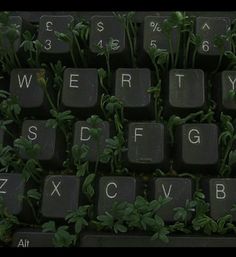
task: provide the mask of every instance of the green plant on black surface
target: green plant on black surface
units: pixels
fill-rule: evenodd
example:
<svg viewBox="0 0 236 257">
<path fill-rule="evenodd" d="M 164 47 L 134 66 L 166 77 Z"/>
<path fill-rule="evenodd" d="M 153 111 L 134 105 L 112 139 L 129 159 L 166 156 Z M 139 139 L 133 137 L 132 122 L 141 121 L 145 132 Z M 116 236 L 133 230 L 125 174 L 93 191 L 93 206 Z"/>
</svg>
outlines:
<svg viewBox="0 0 236 257">
<path fill-rule="evenodd" d="M 101 69 L 98 69 L 99 82 L 101 87 L 102 87 L 102 89 L 107 96 L 109 93 L 109 89 L 107 85 L 107 73 L 103 68 L 99 68 Z"/>
<path fill-rule="evenodd" d="M 26 182 L 31 178 L 36 182 L 40 183 L 43 169 L 40 163 L 37 159 L 37 157 L 39 153 L 41 148 L 39 144 L 35 144 L 31 141 L 23 137 L 20 137 L 14 141 L 14 146 L 17 151 L 18 149 L 18 153 L 20 152 L 25 155 L 28 159 L 25 163 L 21 163 L 22 176 Z"/>
<path fill-rule="evenodd" d="M 58 111 L 60 109 L 61 99 L 62 90 L 63 84 L 63 75 L 66 68 L 66 67 L 62 65 L 61 61 L 59 61 L 55 64 L 50 63 L 50 67 L 54 76 L 53 81 L 53 87 L 55 92 L 56 90 L 56 105 Z"/>
<path fill-rule="evenodd" d="M 114 173 L 115 171 L 119 173 L 125 172 L 128 170 L 123 166 L 122 155 L 127 149 L 125 147 L 124 130 L 123 126 L 125 121 L 124 116 L 124 107 L 122 102 L 116 97 L 115 96 L 103 95 L 103 97 L 101 100 L 101 108 L 103 111 L 103 113 L 106 113 L 106 117 L 110 122 L 114 122 L 115 127 L 116 131 L 116 135 L 112 138 L 106 139 L 106 146 L 103 152 L 100 157 L 100 162 L 105 163 L 110 163 L 111 167 L 111 172 Z"/>
<path fill-rule="evenodd" d="M 35 35 L 34 34 L 32 35 L 30 31 L 25 31 L 22 36 L 24 40 L 23 41 L 20 47 L 24 47 L 23 48 L 26 53 L 29 53 L 29 56 L 27 60 L 29 67 L 34 68 L 40 68 L 41 66 L 39 58 L 41 51 L 42 53 L 43 45 L 39 40 L 35 39 Z"/>
<path fill-rule="evenodd" d="M 0 145 L 0 172 L 9 172 L 11 168 L 11 167 L 15 168 L 16 155 L 15 154 L 14 149 L 10 146 L 3 146 L 1 143 Z"/>
<path fill-rule="evenodd" d="M 113 38 L 110 38 L 108 42 L 105 46 L 97 45 L 96 46 L 98 52 L 97 55 L 100 56 L 104 56 L 106 61 L 107 77 L 107 84 L 109 89 L 110 89 L 112 85 L 111 84 L 111 69 L 110 60 L 110 56 L 115 46 Z"/>
<path fill-rule="evenodd" d="M 37 77 L 37 81 L 41 87 L 44 91 L 46 97 L 49 103 L 51 108 L 56 111 L 57 109 L 53 101 L 51 94 L 49 92 L 50 87 L 49 84 L 49 80 L 46 76 L 46 72 L 43 68 L 42 70 L 38 71 L 36 75 Z"/>
<path fill-rule="evenodd" d="M 90 205 L 83 205 L 85 206 L 80 206 L 77 210 L 73 211 L 70 212 L 65 218 L 65 219 L 68 223 L 69 224 L 74 224 L 74 232 L 76 235 L 78 240 L 80 234 L 83 230 L 84 229 L 89 225 L 88 221 L 89 211 L 91 207 Z"/>
<path fill-rule="evenodd" d="M 11 242 L 12 238 L 12 233 L 14 228 L 20 223 L 17 217 L 9 212 L 4 204 L 3 198 L 1 196 L 0 199 L 0 242 L 8 243 Z"/>
<path fill-rule="evenodd" d="M 39 212 L 38 213 L 36 208 L 39 208 L 39 206 L 41 198 L 41 193 L 36 188 L 32 188 L 27 191 L 26 194 L 19 197 L 19 200 L 22 200 L 26 202 L 29 206 L 32 212 L 32 214 L 34 218 L 34 222 L 38 224 L 40 223 L 41 214 Z"/>
<path fill-rule="evenodd" d="M 58 227 L 56 227 L 55 221 L 51 221 L 44 223 L 42 226 L 42 231 L 45 232 L 50 232 L 54 233 L 54 235 L 52 241 L 55 247 L 66 247 L 75 246 L 76 242 L 76 235 L 72 234 L 67 230 L 69 230 L 69 226 L 65 225 Z"/>
<path fill-rule="evenodd" d="M 1 12 L 0 15 L 0 31 L 1 29 L 0 38 L 0 61 L 2 68 L 3 72 L 6 73 L 10 74 L 11 70 L 16 67 L 20 68 L 21 64 L 19 59 L 15 50 L 17 45 L 17 40 L 20 39 L 20 32 L 16 24 L 12 24 L 9 19 L 9 12 Z"/>
<path fill-rule="evenodd" d="M 82 205 L 84 206 L 80 206 L 77 210 L 71 211 L 66 215 L 65 220 L 68 225 L 64 225 L 59 227 L 57 227 L 55 221 L 51 221 L 47 222 L 42 225 L 42 231 L 45 232 L 51 232 L 54 234 L 52 240 L 55 247 L 70 247 L 74 246 L 78 243 L 80 234 L 89 224 L 88 220 L 89 212 L 89 211 L 91 207 L 90 205 Z M 73 224 L 73 226 L 70 225 Z"/>
<path fill-rule="evenodd" d="M 87 67 L 87 63 L 85 53 L 85 49 L 82 49 L 80 42 L 81 40 L 84 46 L 86 46 L 88 41 L 90 28 L 88 22 L 82 20 L 76 24 L 75 25 L 72 29 L 73 38 L 78 50 L 83 66 L 83 67 Z"/>
<path fill-rule="evenodd" d="M 77 50 L 83 67 L 87 67 L 87 63 L 85 54 L 85 50 L 81 46 L 81 42 L 85 45 L 87 44 L 89 33 L 89 24 L 84 20 L 82 20 L 77 23 L 71 22 L 68 27 L 68 31 L 65 33 L 55 31 L 55 34 L 58 39 L 70 45 L 70 54 L 75 68 L 76 66 L 77 68 L 77 60 L 76 55 L 77 57 Z"/>
<path fill-rule="evenodd" d="M 221 133 L 219 137 L 219 143 L 221 146 L 221 154 L 222 158 L 220 161 L 219 174 L 222 176 L 226 176 L 230 175 L 232 165 L 236 163 L 236 152 L 233 148 L 233 144 L 234 144 L 236 139 L 236 135 L 234 126 L 232 122 L 232 118 L 228 115 L 221 113 L 220 119 L 221 121 L 220 125 L 221 127 Z"/>
<path fill-rule="evenodd" d="M 49 111 L 51 112 L 50 113 L 52 117 L 53 118 L 48 119 L 46 125 L 47 127 L 54 128 L 54 129 L 58 127 L 63 133 L 66 140 L 68 137 L 68 132 L 67 132 L 69 128 L 72 124 L 73 121 L 75 117 L 72 115 L 70 110 L 65 111 L 63 112 L 59 112 L 53 109 Z"/>
<path fill-rule="evenodd" d="M 93 115 L 87 119 L 87 122 L 90 126 L 89 130 L 89 134 L 91 138 L 95 143 L 96 144 L 96 148 L 97 156 L 95 166 L 95 173 L 96 173 L 98 168 L 99 162 L 100 148 L 100 138 L 102 133 L 102 129 L 101 127 L 103 120 L 97 115 Z"/>
<path fill-rule="evenodd" d="M 168 40 L 169 46 L 170 55 L 171 61 L 171 67 L 176 67 L 178 61 L 179 55 L 180 46 L 181 34 L 181 27 L 184 17 L 182 13 L 180 12 L 173 12 L 163 23 L 161 27 L 161 28 L 163 32 L 166 36 Z M 174 54 L 175 50 L 174 51 L 173 40 L 173 35 L 176 31 L 177 36 L 176 53 L 177 54 Z"/>
<path fill-rule="evenodd" d="M 74 164 L 76 168 L 76 175 L 80 177 L 83 176 L 88 173 L 89 163 L 87 159 L 87 155 L 89 150 L 89 148 L 86 144 L 78 145 L 77 144 L 72 147 L 72 155 Z"/>
<path fill-rule="evenodd" d="M 213 233 L 224 234 L 230 230 L 234 230 L 234 226 L 232 223 L 232 215 L 228 214 L 219 218 L 215 220 L 209 216 L 209 203 L 206 202 L 204 194 L 201 192 L 196 192 L 194 198 L 195 203 L 196 201 L 196 209 L 195 216 L 192 221 L 192 226 L 194 231 L 201 231 L 205 234 L 210 235 Z"/>
<path fill-rule="evenodd" d="M 128 231 L 133 231 L 137 230 L 146 231 L 152 234 L 152 239 L 160 239 L 161 241 L 168 242 L 168 236 L 169 232 L 162 218 L 158 214 L 158 210 L 163 206 L 171 200 L 169 198 L 165 198 L 159 197 L 159 199 L 148 202 L 144 197 L 138 196 L 133 204 L 125 202 L 114 202 L 110 210 L 111 211 L 106 211 L 103 215 L 99 215 L 95 221 L 92 222 L 97 225 L 96 226 L 98 230 L 104 229 L 106 230 L 115 232 L 116 234 L 120 232 L 124 233 Z"/>
<path fill-rule="evenodd" d="M 124 28 L 128 39 L 128 43 L 129 45 L 132 62 L 132 66 L 135 67 L 136 67 L 136 61 L 137 55 L 136 57 L 137 39 L 137 32 L 138 30 L 137 25 L 134 21 L 135 12 L 130 12 L 126 14 L 113 13 L 115 17 L 117 17 L 119 21 L 120 21 Z"/>
<path fill-rule="evenodd" d="M 10 121 L 13 121 L 18 124 L 20 123 L 20 118 L 21 108 L 19 104 L 18 98 L 15 96 L 10 96 L 9 93 L 3 90 L 0 90 L 0 100 L 2 97 L 2 100 L 0 102 L 0 112 L 5 124 L 8 123 L 10 124 Z M 7 128 L 6 130 L 9 135 L 10 132 Z"/>
<path fill-rule="evenodd" d="M 225 49 L 225 44 L 228 40 L 226 36 L 227 35 L 219 35 L 215 37 L 213 43 L 216 48 L 217 46 L 217 48 L 219 52 L 219 57 L 217 65 L 215 69 L 216 70 L 213 70 L 211 74 L 214 74 L 218 72 L 222 63 L 223 57 L 224 57 Z"/>
<path fill-rule="evenodd" d="M 147 92 L 151 94 L 153 96 L 154 100 L 154 106 L 155 118 L 156 122 L 160 122 L 163 119 L 162 114 L 163 108 L 162 104 L 163 102 L 161 98 L 161 80 L 159 80 L 155 87 L 150 87 Z"/>
<path fill-rule="evenodd" d="M 160 72 L 163 72 L 168 69 L 169 65 L 169 54 L 167 51 L 153 47 L 150 47 L 148 53 L 151 61 L 155 70 L 156 81 L 158 82 L 162 79 L 161 78 Z"/>
<path fill-rule="evenodd" d="M 230 212 L 216 220 L 210 217 L 209 203 L 206 202 L 204 194 L 196 191 L 193 200 L 186 201 L 186 205 L 173 209 L 175 222 L 167 225 L 158 214 L 158 210 L 170 200 L 162 198 L 150 202 L 138 195 L 134 203 L 120 202 L 115 202 L 110 210 L 103 215 L 98 216 L 92 223 L 96 225 L 97 229 L 119 233 L 125 233 L 129 231 L 144 231 L 148 234 L 152 235 L 152 239 L 158 239 L 164 242 L 168 242 L 168 235 L 175 232 L 189 233 L 200 232 L 207 235 L 218 234 L 224 234 L 236 231 Z M 43 231 L 54 233 L 53 242 L 55 246 L 74 246 L 79 238 L 81 231 L 91 225 L 91 220 L 88 214 L 94 199 L 94 186 L 98 162 L 110 163 L 112 174 L 123 174 L 127 171 L 122 162 L 122 154 L 126 151 L 124 135 L 124 109 L 123 104 L 118 98 L 109 95 L 110 91 L 109 85 L 111 76 L 110 55 L 113 46 L 111 40 L 108 45 L 101 50 L 100 54 L 105 56 L 107 63 L 107 70 L 99 69 L 99 82 L 104 91 L 101 100 L 101 106 L 105 119 L 114 123 L 117 135 L 106 140 L 106 149 L 99 155 L 94 172 L 90 172 L 87 158 L 89 147 L 85 145 L 76 145 L 69 149 L 73 158 L 77 176 L 83 177 L 82 191 L 91 205 L 81 206 L 76 210 L 68 214 L 65 219 L 68 225 L 57 227 L 53 220 L 43 225 Z M 0 172 L 10 172 L 22 170 L 22 175 L 25 181 L 32 179 L 40 184 L 43 170 L 37 158 L 39 146 L 23 138 L 15 139 L 14 147 L 0 145 Z M 49 127 L 61 129 L 66 136 L 74 118 L 70 111 L 59 112 L 64 66 L 59 62 L 55 65 L 49 64 L 54 76 L 53 88 L 58 92 L 56 105 L 48 92 L 49 85 L 43 74 L 39 74 L 38 78 L 51 105 L 51 117 L 47 123 Z M 178 50 L 181 40 L 181 35 L 186 38 L 183 64 L 183 68 L 187 65 L 189 58 L 189 48 L 191 43 L 195 46 L 192 58 L 194 68 L 197 49 L 201 46 L 202 41 L 199 36 L 193 33 L 191 19 L 183 13 L 175 12 L 163 27 L 170 40 L 174 29 L 180 30 L 177 40 Z M 219 176 L 226 177 L 230 175 L 232 167 L 236 162 L 236 152 L 233 148 L 235 141 L 235 132 L 232 118 L 222 113 L 220 122 L 221 132 L 219 139 L 222 158 L 219 167 Z M 154 96 L 156 111 L 155 116 L 157 122 L 162 121 L 162 105 L 160 96 L 161 92 L 161 74 L 169 65 L 169 57 L 171 58 L 173 68 L 179 65 L 179 49 L 175 55 L 170 42 L 171 53 L 164 52 L 154 48 L 150 49 L 150 57 L 154 67 L 157 81 L 156 85 L 147 91 Z M 14 135 L 8 128 L 13 123 L 20 123 L 20 117 L 21 110 L 17 98 L 10 96 L 8 92 L 0 90 L 0 109 L 3 119 L 0 123 L 0 127 L 14 139 Z M 205 122 L 209 123 L 214 121 L 214 109 L 211 104 L 207 110 L 192 113 L 183 118 L 173 115 L 167 123 L 172 143 L 174 139 L 174 131 L 177 126 L 189 122 Z M 13 229 L 21 224 L 14 215 L 9 214 L 1 200 L 0 205 L 0 240 L 7 243 L 11 241 Z M 77 45 L 82 63 L 86 67 L 84 50 L 81 45 L 88 41 L 88 25 L 82 22 L 75 25 L 70 39 L 64 35 L 55 33 L 61 40 L 73 42 L 73 46 Z M 42 67 L 38 57 L 42 45 L 27 31 L 23 36 L 24 41 L 21 46 L 29 53 L 28 63 L 30 67 Z M 218 72 L 224 55 L 230 59 L 229 69 L 235 69 L 236 65 L 235 50 L 235 44 L 232 51 L 224 51 L 223 47 L 226 39 L 231 37 L 231 45 L 235 37 L 235 32 L 225 36 L 215 37 L 215 46 L 222 50 L 216 69 L 213 73 Z M 136 44 L 136 28 L 131 29 L 133 14 L 129 16 L 120 16 L 128 30 L 127 34 L 132 56 L 133 66 L 135 68 L 136 58 L 135 54 Z M 40 218 L 33 204 L 35 201 L 38 208 L 41 195 L 37 189 L 31 188 L 23 198 L 31 207 L 35 217 L 36 222 L 40 223 Z M 87 120 L 91 127 L 89 132 L 91 137 L 98 141 L 102 131 L 98 126 L 102 121 L 99 117 L 94 115 Z M 0 54 L 4 72 L 16 67 L 20 67 L 17 63 L 17 56 L 9 56 Z M 22 162 L 18 156 L 19 150 L 26 152 L 30 159 Z M 235 92 L 230 90 L 229 97 L 235 98 Z M 188 220 L 190 213 L 193 217 L 192 222 Z M 15 31 L 12 36 L 17 40 Z M 69 224 L 73 224 L 73 229 L 70 228 Z M 67 137 L 67 142 L 72 139 Z M 236 209 L 233 205 L 232 212 Z M 196 179 L 195 175 L 189 174 Z"/>
</svg>

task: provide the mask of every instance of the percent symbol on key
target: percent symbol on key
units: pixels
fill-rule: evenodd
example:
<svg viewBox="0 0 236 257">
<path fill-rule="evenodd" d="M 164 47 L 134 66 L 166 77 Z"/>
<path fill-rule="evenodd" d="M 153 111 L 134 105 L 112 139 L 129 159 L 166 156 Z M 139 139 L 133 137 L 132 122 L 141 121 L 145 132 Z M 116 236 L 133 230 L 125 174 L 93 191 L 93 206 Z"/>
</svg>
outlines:
<svg viewBox="0 0 236 257">
<path fill-rule="evenodd" d="M 158 22 L 151 21 L 150 23 L 150 27 L 151 27 L 153 32 L 161 32 L 161 29 L 158 23 Z"/>
</svg>

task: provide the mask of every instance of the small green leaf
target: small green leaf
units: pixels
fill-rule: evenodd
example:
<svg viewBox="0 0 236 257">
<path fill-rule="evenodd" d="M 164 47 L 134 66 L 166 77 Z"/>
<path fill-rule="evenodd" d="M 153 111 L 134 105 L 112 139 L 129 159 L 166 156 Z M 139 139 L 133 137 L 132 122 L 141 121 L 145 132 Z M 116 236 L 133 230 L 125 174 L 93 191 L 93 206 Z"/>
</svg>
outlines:
<svg viewBox="0 0 236 257">
<path fill-rule="evenodd" d="M 27 191 L 27 195 L 28 197 L 36 200 L 40 200 L 41 196 L 41 195 L 38 191 L 37 189 L 32 189 Z"/>
<path fill-rule="evenodd" d="M 55 221 L 51 221 L 44 223 L 42 226 L 42 232 L 56 232 L 56 228 Z"/>
</svg>

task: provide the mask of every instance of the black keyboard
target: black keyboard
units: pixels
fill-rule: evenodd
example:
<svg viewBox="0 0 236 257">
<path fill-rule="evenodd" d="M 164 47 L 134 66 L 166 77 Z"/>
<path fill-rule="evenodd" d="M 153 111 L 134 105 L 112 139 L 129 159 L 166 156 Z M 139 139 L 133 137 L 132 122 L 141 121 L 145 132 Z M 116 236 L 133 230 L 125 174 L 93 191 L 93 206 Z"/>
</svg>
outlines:
<svg viewBox="0 0 236 257">
<path fill-rule="evenodd" d="M 236 177 L 236 44 L 236 12 L 110 12 L 0 12 L 0 246 L 23 247 L 236 247 Z"/>
</svg>

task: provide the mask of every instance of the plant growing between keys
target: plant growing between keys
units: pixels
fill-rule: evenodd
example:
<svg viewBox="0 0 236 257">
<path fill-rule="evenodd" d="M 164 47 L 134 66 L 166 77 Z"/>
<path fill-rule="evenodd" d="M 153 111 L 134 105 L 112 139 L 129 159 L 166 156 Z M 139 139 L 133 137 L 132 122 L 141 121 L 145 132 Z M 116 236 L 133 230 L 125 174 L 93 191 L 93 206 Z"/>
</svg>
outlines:
<svg viewBox="0 0 236 257">
<path fill-rule="evenodd" d="M 3 86 L 0 90 L 0 112 L 1 116 L 0 129 L 8 141 L 0 145 L 0 174 L 18 174 L 17 178 L 26 185 L 18 195 L 18 201 L 23 204 L 32 219 L 28 220 L 21 219 L 21 213 L 12 214 L 4 204 L 4 197 L 0 197 L 0 241 L 6 244 L 11 243 L 14 230 L 20 227 L 39 229 L 43 232 L 53 232 L 53 245 L 60 247 L 67 247 L 76 245 L 79 241 L 81 232 L 87 229 L 120 233 L 142 231 L 150 235 L 153 240 L 169 241 L 168 236 L 175 232 L 188 234 L 201 231 L 205 235 L 235 233 L 236 229 L 233 218 L 236 209 L 234 204 L 229 208 L 229 212 L 217 218 L 211 218 L 209 200 L 202 191 L 199 180 L 200 176 L 190 170 L 186 172 L 176 172 L 174 161 L 170 160 L 169 165 L 166 171 L 156 168 L 151 175 L 144 172 L 139 174 L 144 181 L 148 181 L 155 175 L 160 178 L 165 177 L 192 178 L 196 184 L 196 189 L 191 200 L 187 200 L 183 205 L 173 208 L 173 219 L 171 223 L 165 221 L 160 212 L 174 200 L 170 197 L 160 196 L 154 200 L 150 200 L 146 187 L 132 202 L 126 201 L 114 201 L 108 210 L 96 216 L 96 184 L 99 176 L 135 176 L 135 172 L 128 166 L 123 157 L 128 152 L 125 128 L 128 122 L 125 103 L 120 98 L 113 95 L 112 87 L 113 79 L 111 60 L 114 49 L 114 39 L 110 36 L 105 46 L 97 45 L 97 56 L 104 57 L 105 65 L 98 70 L 98 79 L 100 87 L 99 114 L 95 114 L 86 119 L 86 126 L 81 124 L 81 135 L 85 137 L 82 143 L 73 143 L 74 124 L 77 114 L 70 110 L 61 108 L 61 100 L 63 93 L 63 76 L 66 66 L 60 61 L 49 63 L 41 60 L 42 53 L 45 46 L 37 39 L 35 34 L 26 30 L 21 38 L 19 27 L 9 22 L 10 15 L 4 11 L 0 16 L 0 59 L 1 67 L 0 82 Z M 193 111 L 187 115 L 171 115 L 166 119 L 164 111 L 163 91 L 164 91 L 165 70 L 174 69 L 196 68 L 199 49 L 207 50 L 209 46 L 200 36 L 194 32 L 194 19 L 185 13 L 174 12 L 169 18 L 165 19 L 160 28 L 167 40 L 168 50 L 159 49 L 153 41 L 147 52 L 154 76 L 154 84 L 147 89 L 147 93 L 153 99 L 154 117 L 155 123 L 164 123 L 167 128 L 169 143 L 173 148 L 175 141 L 175 134 L 178 127 L 184 125 L 202 123 L 211 124 L 219 120 L 220 133 L 218 140 L 220 148 L 220 161 L 217 167 L 217 178 L 225 178 L 230 176 L 236 161 L 236 151 L 234 147 L 236 138 L 235 127 L 233 118 L 223 112 L 217 113 L 215 100 L 212 94 L 213 88 L 212 78 L 220 71 L 224 60 L 228 60 L 226 70 L 234 71 L 236 62 L 235 51 L 235 26 L 224 35 L 214 37 L 215 48 L 219 50 L 218 59 L 210 73 L 207 83 L 208 97 L 204 110 Z M 64 159 L 58 169 L 60 174 L 70 177 L 74 176 L 81 185 L 81 191 L 84 199 L 80 199 L 81 204 L 69 212 L 62 218 L 58 220 L 43 219 L 42 214 L 39 210 L 42 202 L 44 176 L 58 174 L 44 159 L 42 145 L 17 134 L 16 130 L 21 128 L 24 111 L 17 96 L 9 93 L 4 86 L 4 77 L 9 75 L 13 69 L 25 66 L 29 68 L 43 70 L 36 72 L 36 80 L 49 110 L 47 119 L 44 126 L 52 135 L 48 140 L 59 137 L 61 145 L 65 146 Z M 82 20 L 74 24 L 69 24 L 67 33 L 55 31 L 54 36 L 61 42 L 69 44 L 69 54 L 73 67 L 89 67 L 87 61 L 89 33 L 91 29 L 86 21 Z M 138 67 L 137 38 L 137 25 L 133 20 L 135 14 L 132 12 L 126 15 L 113 14 L 123 27 L 128 40 L 129 50 L 133 68 Z M 107 120 L 113 127 L 113 134 L 103 135 L 102 128 Z M 60 182 L 53 181 L 54 187 L 52 194 L 60 196 Z M 19 57 L 21 51 L 15 51 L 21 40 L 19 48 L 27 57 L 23 62 Z M 230 89 L 227 97 L 235 102 L 235 91 Z M 0 181 L 0 191 L 7 182 L 7 178 L 3 177 Z M 90 153 L 92 149 L 96 149 L 97 156 L 91 161 Z M 225 40 L 231 45 L 231 50 L 225 50 Z M 31 137 L 36 135 L 35 127 L 31 125 Z M 173 42 L 172 34 L 177 32 L 177 41 Z M 157 23 L 152 23 L 151 30 L 157 30 Z M 59 162 L 56 156 L 52 156 L 52 163 Z M 50 79 L 45 72 L 49 71 L 53 74 Z M 88 138 L 92 140 L 92 146 L 87 144 Z M 135 140 L 141 136 L 135 131 Z M 71 189 L 77 187 L 71 183 Z M 224 193 L 222 187 L 219 192 Z M 75 84 L 70 86 L 76 88 Z M 82 131 L 87 132 L 85 136 Z"/>
</svg>

